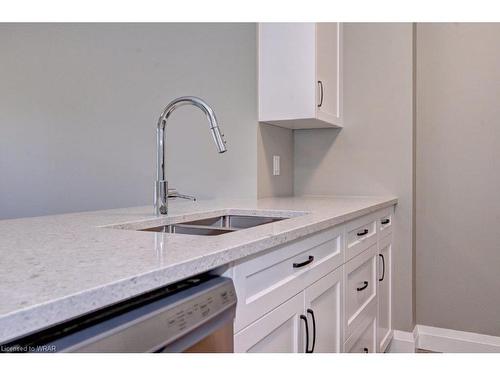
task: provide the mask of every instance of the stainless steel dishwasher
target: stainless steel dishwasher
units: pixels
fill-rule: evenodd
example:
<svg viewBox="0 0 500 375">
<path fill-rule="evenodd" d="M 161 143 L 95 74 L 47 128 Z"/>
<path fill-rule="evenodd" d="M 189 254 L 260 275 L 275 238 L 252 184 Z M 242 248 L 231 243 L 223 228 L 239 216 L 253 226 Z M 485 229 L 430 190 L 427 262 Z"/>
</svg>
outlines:
<svg viewBox="0 0 500 375">
<path fill-rule="evenodd" d="M 7 345 L 19 346 L 20 351 L 37 351 L 36 348 L 50 348 L 58 352 L 233 352 L 233 323 L 236 306 L 236 293 L 231 279 L 210 275 L 200 275 L 168 286 L 62 324 L 13 342 Z"/>
</svg>

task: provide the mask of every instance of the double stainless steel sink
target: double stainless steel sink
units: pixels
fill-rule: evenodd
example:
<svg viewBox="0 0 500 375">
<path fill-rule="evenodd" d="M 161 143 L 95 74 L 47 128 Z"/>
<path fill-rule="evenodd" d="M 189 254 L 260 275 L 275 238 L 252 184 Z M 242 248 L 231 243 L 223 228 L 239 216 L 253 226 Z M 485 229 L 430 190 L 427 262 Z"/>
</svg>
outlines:
<svg viewBox="0 0 500 375">
<path fill-rule="evenodd" d="M 204 219 L 183 222 L 159 226 L 140 229 L 139 230 L 144 231 L 170 233 L 185 234 L 209 236 L 219 235 L 275 222 L 287 219 L 287 217 L 268 217 L 260 216 L 238 215 L 228 215 L 216 216 Z"/>
</svg>

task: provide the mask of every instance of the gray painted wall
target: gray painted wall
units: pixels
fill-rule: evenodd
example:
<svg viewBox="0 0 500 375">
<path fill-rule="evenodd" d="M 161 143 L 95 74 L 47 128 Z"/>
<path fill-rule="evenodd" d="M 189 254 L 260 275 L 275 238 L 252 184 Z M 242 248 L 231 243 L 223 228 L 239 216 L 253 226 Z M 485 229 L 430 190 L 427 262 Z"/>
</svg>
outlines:
<svg viewBox="0 0 500 375">
<path fill-rule="evenodd" d="M 194 108 L 183 107 L 174 114 L 168 128 L 168 174 L 171 185 L 187 193 L 203 197 L 230 196 L 257 196 L 257 176 L 256 31 L 254 24 L 2 24 L 0 28 L 0 162 L 0 219 L 7 218 L 148 204 L 152 202 L 155 173 L 155 129 L 157 117 L 169 100 L 182 95 L 197 95 L 207 100 L 215 109 L 228 142 L 228 153 L 217 155 L 203 114 Z"/>
<path fill-rule="evenodd" d="M 396 329 L 413 330 L 412 271 L 412 131 L 413 127 L 412 84 L 412 24 L 344 24 L 344 130 L 304 130 L 295 132 L 295 150 L 294 190 L 296 195 L 310 194 L 331 195 L 375 195 L 394 194 L 400 198 L 396 211 L 395 244 L 393 268 L 394 315 L 393 320 Z"/>
<path fill-rule="evenodd" d="M 500 200 L 498 196 L 500 189 L 500 49 L 500 24 L 417 24 L 417 98 L 416 229 L 417 261 L 416 268 L 417 306 L 417 323 L 422 324 L 500 336 Z"/>
</svg>

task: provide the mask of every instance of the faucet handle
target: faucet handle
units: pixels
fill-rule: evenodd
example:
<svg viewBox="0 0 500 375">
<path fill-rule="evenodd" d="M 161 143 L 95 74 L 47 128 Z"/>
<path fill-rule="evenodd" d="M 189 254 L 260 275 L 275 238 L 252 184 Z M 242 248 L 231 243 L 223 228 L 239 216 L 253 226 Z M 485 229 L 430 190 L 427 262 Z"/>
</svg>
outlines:
<svg viewBox="0 0 500 375">
<path fill-rule="evenodd" d="M 176 188 L 170 188 L 172 189 L 168 189 L 168 198 L 177 198 L 190 200 L 195 201 L 197 200 L 196 197 L 179 193 Z"/>
</svg>

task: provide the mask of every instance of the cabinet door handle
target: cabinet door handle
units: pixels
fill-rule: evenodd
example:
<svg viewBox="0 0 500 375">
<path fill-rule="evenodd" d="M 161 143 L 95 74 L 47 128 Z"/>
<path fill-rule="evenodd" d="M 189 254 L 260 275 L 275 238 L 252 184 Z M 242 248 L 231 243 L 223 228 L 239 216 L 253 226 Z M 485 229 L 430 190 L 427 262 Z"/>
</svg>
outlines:
<svg viewBox="0 0 500 375">
<path fill-rule="evenodd" d="M 317 106 L 319 109 L 322 106 L 323 102 L 324 94 L 323 85 L 322 81 L 318 80 L 318 84 L 320 89 L 320 97 L 319 102 Z"/>
<path fill-rule="evenodd" d="M 379 278 L 379 281 L 383 281 L 385 276 L 385 259 L 383 255 L 384 254 L 379 254 L 379 256 L 382 260 L 382 266 L 383 264 L 382 272 L 383 270 L 381 278 Z"/>
<path fill-rule="evenodd" d="M 369 230 L 368 232 L 368 229 L 364 229 L 363 231 L 359 232 L 357 232 L 357 236 L 363 236 L 367 234 L 368 234 Z"/>
<path fill-rule="evenodd" d="M 381 222 L 382 225 L 385 225 L 390 223 L 390 219 L 383 219 Z"/>
<path fill-rule="evenodd" d="M 304 321 L 305 323 L 306 338 L 305 349 L 305 353 L 312 353 L 312 351 L 309 351 L 309 334 L 308 321 L 306 316 L 304 315 L 300 315 L 300 319 Z"/>
<path fill-rule="evenodd" d="M 303 262 L 297 263 L 293 263 L 293 268 L 300 268 L 305 266 L 313 262 L 314 260 L 314 256 L 309 256 L 307 260 Z"/>
<path fill-rule="evenodd" d="M 316 325 L 314 311 L 311 309 L 307 309 L 307 313 L 310 314 L 311 314 L 312 318 L 313 326 L 313 339 L 311 353 L 313 353 L 315 348 L 316 336 Z"/>
<path fill-rule="evenodd" d="M 363 352 L 365 353 L 369 353 L 369 352 L 368 348 L 364 347 L 366 348 L 363 348 Z"/>
<path fill-rule="evenodd" d="M 357 290 L 357 291 L 361 291 L 367 288 L 369 284 L 368 281 L 364 281 L 363 284 L 363 286 L 362 287 L 358 287 Z"/>
</svg>

